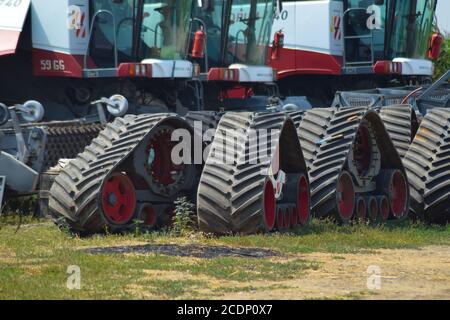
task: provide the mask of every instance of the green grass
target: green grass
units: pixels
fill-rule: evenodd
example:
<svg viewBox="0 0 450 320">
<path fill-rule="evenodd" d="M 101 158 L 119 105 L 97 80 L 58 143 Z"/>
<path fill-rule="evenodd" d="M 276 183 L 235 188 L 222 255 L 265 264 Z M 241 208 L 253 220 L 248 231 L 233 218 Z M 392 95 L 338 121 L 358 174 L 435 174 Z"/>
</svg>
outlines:
<svg viewBox="0 0 450 320">
<path fill-rule="evenodd" d="M 285 281 L 300 277 L 313 270 L 320 269 L 320 265 L 303 254 L 310 252 L 331 252 L 336 259 L 340 259 L 339 254 L 371 251 L 382 248 L 408 248 L 415 249 L 430 245 L 450 245 L 450 227 L 433 227 L 420 224 L 406 223 L 375 228 L 361 225 L 339 227 L 329 222 L 313 222 L 310 227 L 296 234 L 281 235 L 277 234 L 239 237 L 209 237 L 199 234 L 176 238 L 166 233 L 145 234 L 138 237 L 131 235 L 120 235 L 98 236 L 81 239 L 60 231 L 49 222 L 26 220 L 32 225 L 24 225 L 16 232 L 15 217 L 0 218 L 0 299 L 122 299 L 145 298 L 169 299 L 186 298 L 219 298 L 225 293 L 254 291 L 254 281 Z M 246 257 L 223 257 L 207 259 L 171 256 L 153 253 L 139 254 L 89 254 L 85 249 L 94 247 L 125 246 L 139 244 L 194 244 L 268 248 L 278 252 L 281 256 L 257 259 Z M 70 264 L 81 267 L 82 290 L 71 291 L 66 288 L 67 268 Z M 216 288 L 206 292 L 214 283 Z"/>
<path fill-rule="evenodd" d="M 373 227 L 361 224 L 346 226 L 339 226 L 327 221 L 313 221 L 310 227 L 293 234 L 284 234 L 260 235 L 245 237 L 228 237 L 222 238 L 210 242 L 215 242 L 230 245 L 265 247 L 288 253 L 306 253 L 317 252 L 346 253 L 354 253 L 379 249 L 417 249 L 424 246 L 431 245 L 450 245 L 450 226 L 429 226 L 419 223 L 407 222 L 390 224 L 378 227 Z"/>
</svg>

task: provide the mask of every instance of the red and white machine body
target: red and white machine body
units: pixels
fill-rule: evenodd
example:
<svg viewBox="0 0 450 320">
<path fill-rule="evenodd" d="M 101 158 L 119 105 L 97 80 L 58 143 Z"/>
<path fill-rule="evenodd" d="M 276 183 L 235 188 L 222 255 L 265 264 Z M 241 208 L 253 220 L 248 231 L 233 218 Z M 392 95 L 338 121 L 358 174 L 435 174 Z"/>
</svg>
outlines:
<svg viewBox="0 0 450 320">
<path fill-rule="evenodd" d="M 88 56 L 86 69 L 84 65 L 84 59 L 89 45 L 91 16 L 89 9 L 89 0 L 13 0 L 0 2 L 0 56 L 15 53 L 18 42 L 28 11 L 31 10 L 31 18 L 33 69 L 34 75 L 39 76 L 83 78 L 114 77 L 179 78 L 192 78 L 194 70 L 193 65 L 190 61 L 180 60 L 168 60 L 150 59 L 135 63 L 121 64 L 107 72 L 96 67 Z"/>
<path fill-rule="evenodd" d="M 322 0 L 324 1 L 294 1 L 284 2 L 282 11 L 275 20 L 272 31 L 272 39 L 281 29 L 284 34 L 284 46 L 279 51 L 276 59 L 269 59 L 268 64 L 277 70 L 280 79 L 296 75 L 305 75 L 309 74 L 337 76 L 347 74 L 382 74 L 428 76 L 433 75 L 433 65 L 431 61 L 423 59 L 412 59 L 399 57 L 390 61 L 376 61 L 367 68 L 357 68 L 345 64 L 344 29 L 344 7 L 342 1 Z"/>
</svg>

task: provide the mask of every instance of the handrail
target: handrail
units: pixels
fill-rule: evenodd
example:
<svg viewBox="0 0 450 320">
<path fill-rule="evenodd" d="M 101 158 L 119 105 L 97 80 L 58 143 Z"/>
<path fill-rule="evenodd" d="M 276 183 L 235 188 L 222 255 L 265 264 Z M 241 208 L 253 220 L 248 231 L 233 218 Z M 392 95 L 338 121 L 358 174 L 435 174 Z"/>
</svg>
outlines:
<svg viewBox="0 0 450 320">
<path fill-rule="evenodd" d="M 244 29 L 240 29 L 236 34 L 235 37 L 235 41 L 234 56 L 233 60 L 235 60 L 237 58 L 238 48 L 239 35 L 242 33 L 244 36 L 244 45 L 246 45 L 245 41 L 246 41 L 245 31 Z"/>
<path fill-rule="evenodd" d="M 347 36 L 347 32 L 346 28 L 345 19 L 348 14 L 353 11 L 364 11 L 364 13 L 368 13 L 366 8 L 357 7 L 359 8 L 350 8 L 344 11 L 343 17 L 344 19 L 343 23 L 344 23 L 344 47 L 343 64 L 344 66 L 349 65 L 363 65 L 369 63 L 372 65 L 374 64 L 374 38 L 373 30 L 368 29 L 370 32 L 370 34 L 363 35 L 359 36 Z M 365 61 L 361 61 L 347 62 L 347 49 L 346 40 L 348 39 L 371 39 L 370 44 L 370 52 L 371 60 Z"/>
<path fill-rule="evenodd" d="M 87 66 L 87 59 L 90 53 L 90 46 L 92 38 L 93 31 L 96 20 L 101 14 L 106 14 L 111 16 L 112 17 L 113 25 L 114 33 L 113 31 L 114 51 L 114 67 L 118 69 L 118 53 L 117 46 L 116 27 L 116 23 L 114 15 L 111 11 L 107 10 L 98 10 L 93 16 L 90 28 L 90 32 L 89 37 L 88 46 L 87 46 L 83 61 L 83 69 L 88 69 Z"/>
</svg>

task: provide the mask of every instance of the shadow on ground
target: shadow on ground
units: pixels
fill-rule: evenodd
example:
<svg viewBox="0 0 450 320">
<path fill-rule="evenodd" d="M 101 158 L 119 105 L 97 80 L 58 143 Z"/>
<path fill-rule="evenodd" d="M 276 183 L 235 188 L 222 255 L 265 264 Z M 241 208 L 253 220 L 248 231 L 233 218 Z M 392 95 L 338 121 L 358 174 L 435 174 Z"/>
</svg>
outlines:
<svg viewBox="0 0 450 320">
<path fill-rule="evenodd" d="M 171 256 L 182 257 L 207 258 L 232 257 L 258 258 L 277 257 L 283 256 L 283 254 L 275 251 L 257 248 L 234 248 L 223 246 L 183 245 L 167 244 L 163 245 L 147 245 L 129 246 L 107 247 L 92 248 L 85 250 L 87 252 L 91 254 L 126 254 L 130 253 L 145 254 L 152 253 L 163 254 Z"/>
</svg>

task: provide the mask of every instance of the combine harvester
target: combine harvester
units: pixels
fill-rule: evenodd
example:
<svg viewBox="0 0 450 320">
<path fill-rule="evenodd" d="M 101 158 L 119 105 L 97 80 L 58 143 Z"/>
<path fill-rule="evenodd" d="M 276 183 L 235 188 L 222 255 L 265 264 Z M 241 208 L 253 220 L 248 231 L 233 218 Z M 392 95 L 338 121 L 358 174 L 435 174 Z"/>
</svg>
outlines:
<svg viewBox="0 0 450 320">
<path fill-rule="evenodd" d="M 68 145 L 66 131 L 59 128 L 70 125 L 81 130 L 86 125 L 96 128 L 86 147 L 83 152 L 55 154 L 44 144 L 35 155 L 45 152 L 53 159 L 68 158 L 71 162 L 51 174 L 59 173 L 50 191 L 50 211 L 55 218 L 81 235 L 106 231 L 121 232 L 134 228 L 136 220 L 141 220 L 148 229 L 163 227 L 171 223 L 174 200 L 184 195 L 196 200 L 200 230 L 221 234 L 283 231 L 309 222 L 311 210 L 317 216 L 332 216 L 345 224 L 355 216 L 380 221 L 405 218 L 409 210 L 409 189 L 402 161 L 379 115 L 369 107 L 318 109 L 303 111 L 270 98 L 278 93 L 273 69 L 264 65 L 267 53 L 274 59 L 282 44 L 279 32 L 274 35 L 276 46 L 269 48 L 274 9 L 282 5 L 276 0 L 216 1 L 113 1 L 61 1 L 56 5 L 45 0 L 32 0 L 30 13 L 23 30 L 31 35 L 31 54 L 6 50 L 5 68 L 15 63 L 23 69 L 33 63 L 35 76 L 20 75 L 29 90 L 1 92 L 0 98 L 18 108 L 17 102 L 27 100 L 42 83 L 53 92 L 40 96 L 46 108 L 44 123 L 27 125 L 9 120 L 2 132 L 9 133 L 12 142 L 18 144 L 21 132 L 41 127 L 45 134 L 52 128 L 64 136 L 57 142 L 64 147 Z M 171 139 L 174 133 L 188 138 L 182 142 L 194 147 L 182 150 L 183 159 L 195 160 L 175 163 L 172 156 L 180 145 Z M 30 167 L 28 163 L 2 146 L 2 156 L 7 155 L 14 164 Z M 68 20 L 55 17 L 62 12 L 73 13 Z M 234 147 L 225 153 L 226 162 L 221 156 L 227 143 Z M 15 179 L 0 171 L 7 183 Z M 42 170 L 34 170 L 36 177 L 44 176 Z M 198 149 L 208 157 L 198 159 Z M 38 190 L 35 183 L 27 192 Z M 201 138 L 209 135 L 206 143 Z"/>
<path fill-rule="evenodd" d="M 324 0 L 322 1 L 290 1 L 284 3 L 282 13 L 274 20 L 272 53 L 268 58 L 268 64 L 278 71 L 279 85 L 281 93 L 286 96 L 306 96 L 314 106 L 330 106 L 337 91 L 350 91 L 428 83 L 433 75 L 433 60 L 438 58 L 443 37 L 437 31 L 433 33 L 432 27 L 437 4 L 437 0 L 414 0 L 410 1 L 390 0 Z"/>
</svg>

